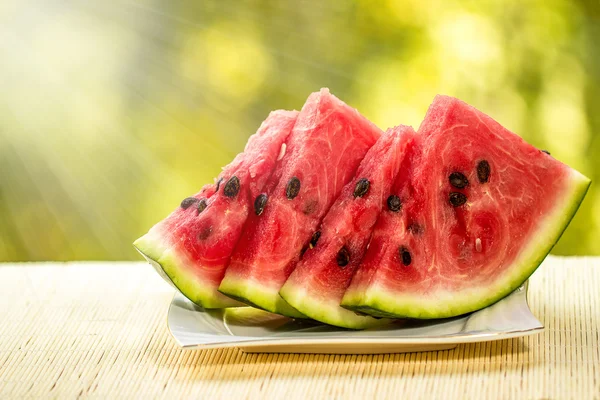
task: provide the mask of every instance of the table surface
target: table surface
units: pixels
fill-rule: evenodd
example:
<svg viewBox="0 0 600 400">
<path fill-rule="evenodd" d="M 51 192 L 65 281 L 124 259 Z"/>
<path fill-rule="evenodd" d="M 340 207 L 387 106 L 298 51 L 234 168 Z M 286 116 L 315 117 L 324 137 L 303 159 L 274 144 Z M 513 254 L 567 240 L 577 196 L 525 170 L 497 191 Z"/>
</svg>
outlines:
<svg viewBox="0 0 600 400">
<path fill-rule="evenodd" d="M 0 398 L 45 397 L 57 398 L 86 397 L 113 398 L 257 398 L 266 396 L 276 398 L 401 398 L 536 398 L 591 398 L 600 395 L 600 353 L 599 348 L 600 298 L 600 257 L 549 257 L 531 279 L 529 301 L 534 313 L 547 328 L 539 335 L 493 342 L 460 345 L 454 350 L 422 353 L 378 355 L 247 354 L 235 349 L 193 351 L 178 349 L 167 328 L 165 316 L 174 291 L 145 263 L 104 262 L 0 264 Z"/>
</svg>

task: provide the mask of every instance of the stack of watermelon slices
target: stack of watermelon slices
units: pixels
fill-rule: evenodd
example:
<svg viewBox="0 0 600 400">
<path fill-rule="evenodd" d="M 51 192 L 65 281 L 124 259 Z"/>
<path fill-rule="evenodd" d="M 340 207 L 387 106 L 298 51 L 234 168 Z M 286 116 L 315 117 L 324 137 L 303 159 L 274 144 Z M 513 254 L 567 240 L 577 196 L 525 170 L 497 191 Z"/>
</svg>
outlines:
<svg viewBox="0 0 600 400">
<path fill-rule="evenodd" d="M 522 140 L 483 113 L 452 97 L 436 96 L 418 132 L 402 125 L 384 133 L 358 113 L 324 89 L 311 95 L 300 112 L 282 111 L 273 112 L 249 141 L 244 152 L 228 165 L 214 184 L 205 186 L 197 195 L 183 200 L 179 208 L 133 245 L 191 301 L 208 309 L 249 305 L 291 317 L 312 319 L 344 328 L 363 329 L 387 323 L 390 318 L 445 318 L 475 311 L 500 300 L 521 285 L 543 261 L 579 207 L 590 184 L 589 179 Z"/>
</svg>

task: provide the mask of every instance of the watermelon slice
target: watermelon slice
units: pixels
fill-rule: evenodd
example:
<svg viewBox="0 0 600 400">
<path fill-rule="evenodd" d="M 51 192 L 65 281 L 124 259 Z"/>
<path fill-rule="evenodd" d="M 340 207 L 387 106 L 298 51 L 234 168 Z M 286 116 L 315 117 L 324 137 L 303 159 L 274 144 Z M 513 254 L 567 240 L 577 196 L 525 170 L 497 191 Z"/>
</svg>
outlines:
<svg viewBox="0 0 600 400">
<path fill-rule="evenodd" d="M 248 215 L 253 208 L 255 200 L 261 193 L 275 168 L 276 163 L 285 147 L 285 143 L 295 123 L 298 111 L 279 111 L 271 112 L 256 134 L 251 136 L 243 153 L 241 153 L 223 170 L 215 184 L 207 185 L 195 196 L 184 199 L 179 208 L 165 219 L 154 226 L 147 234 L 135 241 L 134 245 L 158 271 L 162 270 L 177 288 L 188 298 L 195 303 L 206 308 L 218 308 L 240 306 L 240 303 L 219 293 L 217 289 L 224 274 L 232 252 L 239 238 Z"/>
<path fill-rule="evenodd" d="M 345 307 L 378 316 L 424 318 L 438 318 L 455 316 L 483 308 L 499 300 L 517 288 L 532 274 L 555 244 L 578 208 L 590 184 L 589 179 L 527 143 L 481 112 L 454 98 L 437 96 L 419 130 L 423 140 L 414 144 L 412 151 L 413 164 L 397 178 L 394 192 L 401 199 L 402 209 L 397 213 L 382 213 L 363 263 L 345 294 L 341 304 Z"/>
<path fill-rule="evenodd" d="M 382 324 L 390 321 L 360 315 L 340 307 L 342 297 L 363 257 L 374 226 L 383 208 L 387 209 L 388 198 L 402 161 L 405 148 L 410 144 L 416 135 L 411 127 L 400 126 L 387 131 L 369 151 L 360 165 L 354 179 L 347 184 L 338 198 L 325 217 L 310 246 L 280 291 L 280 295 L 292 306 L 307 316 L 319 321 L 342 327 L 354 329 L 362 329 Z"/>
<path fill-rule="evenodd" d="M 288 305 L 279 295 L 279 290 L 292 271 L 299 258 L 302 248 L 307 244 L 322 218 L 347 182 L 353 178 L 356 169 L 368 150 L 376 141 L 382 132 L 356 111 L 329 93 L 326 88 L 310 96 L 302 109 L 288 141 L 285 154 L 269 184 L 268 199 L 260 215 L 252 215 L 236 248 L 219 289 L 222 293 L 268 311 L 292 317 L 303 317 L 303 315 Z"/>
</svg>

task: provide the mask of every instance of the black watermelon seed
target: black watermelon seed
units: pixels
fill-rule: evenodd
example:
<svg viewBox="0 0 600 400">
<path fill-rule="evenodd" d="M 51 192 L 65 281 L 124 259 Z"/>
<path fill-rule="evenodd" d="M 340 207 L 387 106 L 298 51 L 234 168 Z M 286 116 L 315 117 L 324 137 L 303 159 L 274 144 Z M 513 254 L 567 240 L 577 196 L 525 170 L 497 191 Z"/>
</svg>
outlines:
<svg viewBox="0 0 600 400">
<path fill-rule="evenodd" d="M 454 172 L 450 174 L 449 179 L 450 184 L 456 188 L 460 188 L 461 189 L 467 186 L 468 186 L 469 182 L 466 176 L 463 174 L 459 172 Z"/>
<path fill-rule="evenodd" d="M 309 246 L 311 249 L 315 247 L 321 235 L 321 233 L 320 231 L 316 231 L 312 236 L 310 241 Z"/>
<path fill-rule="evenodd" d="M 206 199 L 201 199 L 199 202 L 197 207 L 198 213 L 200 213 L 206 209 L 207 205 Z"/>
<path fill-rule="evenodd" d="M 308 201 L 305 205 L 303 212 L 305 215 L 309 215 L 316 211 L 318 203 L 318 201 L 313 199 L 313 200 Z"/>
<path fill-rule="evenodd" d="M 423 228 L 420 224 L 416 223 L 413 223 L 408 226 L 408 231 L 412 232 L 414 234 L 418 235 L 422 233 L 423 233 L 424 229 Z"/>
<path fill-rule="evenodd" d="M 186 209 L 188 208 L 200 200 L 194 197 L 187 197 L 189 198 L 185 198 L 180 204 L 180 206 L 182 209 Z"/>
<path fill-rule="evenodd" d="M 216 184 L 215 192 L 218 192 L 222 181 L 223 179 L 224 178 L 219 178 Z"/>
<path fill-rule="evenodd" d="M 263 212 L 268 200 L 268 196 L 266 194 L 262 193 L 262 194 L 258 195 L 255 200 L 254 205 L 255 215 L 260 216 Z"/>
<path fill-rule="evenodd" d="M 480 183 L 484 183 L 488 182 L 490 173 L 491 172 L 490 165 L 486 160 L 483 160 L 478 163 L 477 167 L 477 171 L 478 179 Z"/>
<path fill-rule="evenodd" d="M 355 189 L 353 194 L 354 198 L 358 197 L 362 197 L 368 193 L 370 187 L 370 183 L 368 179 L 364 178 L 361 178 L 356 184 Z"/>
<path fill-rule="evenodd" d="M 547 150 L 540 150 L 543 152 L 549 155 L 551 155 L 551 153 Z"/>
<path fill-rule="evenodd" d="M 410 253 L 406 247 L 402 246 L 399 249 L 399 254 L 401 259 L 404 266 L 408 266 L 411 264 L 412 260 L 411 254 Z"/>
<path fill-rule="evenodd" d="M 198 239 L 200 240 L 204 240 L 208 238 L 211 235 L 212 231 L 212 227 L 209 226 L 202 229 L 198 235 Z"/>
<path fill-rule="evenodd" d="M 451 192 L 449 195 L 449 201 L 452 206 L 457 207 L 461 206 L 466 203 L 467 199 L 467 198 L 464 194 L 457 192 Z"/>
<path fill-rule="evenodd" d="M 297 177 L 293 176 L 289 181 L 286 187 L 286 196 L 288 199 L 292 199 L 296 197 L 298 194 L 300 189 L 300 185 L 301 185 L 300 181 Z"/>
<path fill-rule="evenodd" d="M 348 265 L 350 260 L 350 254 L 347 248 L 343 247 L 338 253 L 336 259 L 338 266 L 342 267 L 342 268 Z"/>
<path fill-rule="evenodd" d="M 224 188 L 224 192 L 225 196 L 232 198 L 236 196 L 239 192 L 240 188 L 240 183 L 239 179 L 235 176 L 232 176 L 226 183 Z"/>
<path fill-rule="evenodd" d="M 402 205 L 399 197 L 395 195 L 390 195 L 387 200 L 387 204 L 389 209 L 394 212 L 398 212 L 401 209 Z"/>
<path fill-rule="evenodd" d="M 300 258 L 302 258 L 305 253 L 308 249 L 308 247 L 303 247 L 300 253 Z"/>
</svg>

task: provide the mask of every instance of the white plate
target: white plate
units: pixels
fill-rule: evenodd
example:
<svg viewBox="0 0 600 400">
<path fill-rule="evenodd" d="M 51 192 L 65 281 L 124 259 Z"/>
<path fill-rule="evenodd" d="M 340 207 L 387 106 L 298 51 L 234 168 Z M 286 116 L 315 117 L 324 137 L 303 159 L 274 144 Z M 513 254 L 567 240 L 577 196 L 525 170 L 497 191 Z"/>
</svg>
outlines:
<svg viewBox="0 0 600 400">
<path fill-rule="evenodd" d="M 247 307 L 223 310 L 205 310 L 198 307 L 178 292 L 174 297 L 168 311 L 168 326 L 176 342 L 184 349 L 201 349 L 235 347 L 247 352 L 349 354 L 372 354 L 426 351 L 451 349 L 462 343 L 490 341 L 518 337 L 542 332 L 544 328 L 531 312 L 526 301 L 527 288 L 525 284 L 500 302 L 472 314 L 448 319 L 424 321 L 411 320 L 395 322 L 387 326 L 363 331 L 353 331 L 329 326 L 310 321 L 295 320 Z"/>
</svg>

